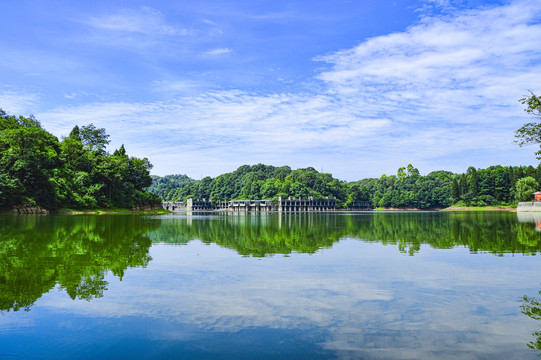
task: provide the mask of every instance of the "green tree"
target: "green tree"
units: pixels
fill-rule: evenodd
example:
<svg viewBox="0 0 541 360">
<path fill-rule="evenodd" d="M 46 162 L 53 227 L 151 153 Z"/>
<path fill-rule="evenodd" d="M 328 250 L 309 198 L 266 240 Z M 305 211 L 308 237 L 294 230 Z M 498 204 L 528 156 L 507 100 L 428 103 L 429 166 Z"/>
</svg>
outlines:
<svg viewBox="0 0 541 360">
<path fill-rule="evenodd" d="M 460 195 L 459 186 L 457 181 L 455 177 L 454 176 L 451 185 L 451 197 L 456 201 L 459 199 Z"/>
<path fill-rule="evenodd" d="M 111 142 L 108 140 L 109 136 L 106 134 L 105 129 L 101 128 L 96 128 L 92 123 L 88 125 L 81 127 L 79 132 L 82 143 L 84 147 L 90 150 L 99 152 L 104 154 L 106 146 Z"/>
<path fill-rule="evenodd" d="M 539 185 L 536 180 L 532 177 L 527 177 L 517 180 L 515 192 L 516 190 L 515 196 L 517 201 L 528 201 L 532 199 L 533 193 L 537 191 Z"/>
<path fill-rule="evenodd" d="M 469 190 L 468 188 L 468 184 L 466 176 L 463 174 L 462 174 L 459 179 L 458 184 L 459 184 L 460 192 L 463 197 L 467 195 Z"/>
<path fill-rule="evenodd" d="M 467 171 L 467 173 L 469 176 L 469 180 L 468 187 L 469 191 L 471 191 L 473 196 L 477 196 L 478 194 L 478 177 L 476 169 L 472 166 L 470 166 Z"/>
<path fill-rule="evenodd" d="M 0 159 L 0 172 L 7 181 L 7 186 L 3 186 L 4 191 L 15 191 L 10 194 L 6 194 L 10 199 L 3 200 L 4 203 L 11 203 L 21 201 L 21 196 L 30 196 L 40 204 L 53 209 L 57 206 L 55 190 L 51 179 L 53 175 L 53 169 L 59 166 L 59 143 L 56 137 L 45 131 L 34 117 L 10 116 L 0 110 Z M 17 190 L 22 191 L 17 194 Z"/>
<path fill-rule="evenodd" d="M 408 178 L 410 176 L 418 177 L 420 174 L 418 169 L 412 166 L 412 164 L 408 164 L 407 169 L 407 174 Z"/>
<path fill-rule="evenodd" d="M 515 132 L 515 136 L 516 138 L 515 142 L 522 146 L 529 144 L 541 144 L 541 122 L 537 122 L 533 121 L 527 123 L 517 130 Z M 531 115 L 535 118 L 541 119 L 541 98 L 537 96 L 532 92 L 530 92 L 531 96 L 520 99 L 521 104 L 528 105 L 524 111 Z M 541 150 L 538 150 L 535 154 L 537 159 L 541 159 Z"/>
<path fill-rule="evenodd" d="M 397 171 L 397 176 L 400 181 L 404 180 L 406 176 L 406 168 L 404 167 L 400 167 Z"/>
</svg>

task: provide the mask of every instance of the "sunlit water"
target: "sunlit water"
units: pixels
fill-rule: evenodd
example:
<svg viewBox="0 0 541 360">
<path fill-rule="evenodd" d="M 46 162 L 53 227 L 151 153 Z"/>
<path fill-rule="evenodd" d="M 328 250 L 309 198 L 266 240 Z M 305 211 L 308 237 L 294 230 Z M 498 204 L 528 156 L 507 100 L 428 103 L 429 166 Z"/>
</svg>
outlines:
<svg viewBox="0 0 541 360">
<path fill-rule="evenodd" d="M 414 213 L 240 214 L 177 214 L 162 216 L 0 216 L 0 359 L 55 358 L 117 358 L 241 359 L 246 358 L 339 359 L 537 359 L 541 345 L 541 259 L 541 236 L 536 227 L 541 220 L 531 214 L 519 219 L 515 212 L 469 213 L 418 212 Z"/>
</svg>

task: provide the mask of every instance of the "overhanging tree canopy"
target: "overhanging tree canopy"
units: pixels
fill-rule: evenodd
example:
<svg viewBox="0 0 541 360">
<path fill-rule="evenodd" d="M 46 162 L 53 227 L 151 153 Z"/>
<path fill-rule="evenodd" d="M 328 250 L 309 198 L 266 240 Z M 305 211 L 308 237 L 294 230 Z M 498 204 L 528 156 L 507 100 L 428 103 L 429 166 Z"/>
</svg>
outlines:
<svg viewBox="0 0 541 360">
<path fill-rule="evenodd" d="M 541 122 L 529 122 L 524 125 L 515 132 L 515 137 L 518 139 L 514 141 L 521 146 L 529 144 L 541 144 Z M 531 91 L 531 96 L 520 99 L 520 103 L 527 105 L 525 111 L 534 117 L 534 118 L 541 119 L 541 98 L 537 96 Z M 535 153 L 537 159 L 541 159 L 541 149 Z"/>
</svg>

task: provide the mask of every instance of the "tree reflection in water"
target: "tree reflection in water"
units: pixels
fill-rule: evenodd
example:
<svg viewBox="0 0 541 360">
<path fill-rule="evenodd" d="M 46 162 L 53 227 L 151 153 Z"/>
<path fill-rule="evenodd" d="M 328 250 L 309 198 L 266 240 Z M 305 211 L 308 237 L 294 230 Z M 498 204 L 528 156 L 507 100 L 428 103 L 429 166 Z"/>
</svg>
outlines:
<svg viewBox="0 0 541 360">
<path fill-rule="evenodd" d="M 348 213 L 252 214 L 223 214 L 208 216 L 176 215 L 162 218 L 160 227 L 149 234 L 153 241 L 168 243 L 186 243 L 194 239 L 199 239 L 205 243 L 215 243 L 221 246 L 234 249 L 241 255 L 258 257 L 295 252 L 302 253 L 315 253 L 318 249 L 329 247 L 341 239 L 348 238 L 397 246 L 399 251 L 414 256 L 423 245 L 444 249 L 460 246 L 467 247 L 472 253 L 487 252 L 497 255 L 508 253 L 534 254 L 541 251 L 541 236 L 530 223 L 517 222 L 517 215 L 510 212 L 471 212 L 451 213 L 435 212 L 403 212 L 401 213 Z"/>
<path fill-rule="evenodd" d="M 522 305 L 520 306 L 522 313 L 535 320 L 541 320 L 541 299 L 534 297 L 530 297 L 525 295 L 521 299 Z M 539 330 L 532 333 L 532 334 L 535 339 L 526 345 L 531 349 L 541 351 L 541 331 Z M 539 295 L 541 295 L 541 291 L 539 291 Z"/>
<path fill-rule="evenodd" d="M 104 275 L 110 272 L 121 279 L 127 268 L 147 265 L 151 259 L 148 253 L 152 242 L 173 243 L 186 243 L 195 239 L 233 249 L 241 255 L 258 257 L 293 253 L 315 253 L 318 249 L 331 247 L 337 241 L 347 238 L 396 246 L 404 254 L 415 255 L 423 245 L 441 249 L 462 246 L 473 252 L 487 252 L 499 255 L 506 253 L 537 254 L 541 249 L 541 234 L 535 230 L 536 219 L 517 219 L 517 214 L 506 212 L 480 212 L 458 213 L 426 212 L 406 212 L 402 213 L 362 213 L 246 214 L 178 215 L 147 217 L 126 215 L 76 216 L 0 216 L 0 311 L 29 310 L 36 300 L 56 286 L 66 291 L 72 299 L 90 300 L 104 295 L 108 285 Z"/>
<path fill-rule="evenodd" d="M 157 226 L 156 221 L 150 222 L 134 216 L 0 216 L 0 311 L 28 310 L 39 298 L 57 285 L 68 293 L 71 298 L 89 300 L 103 296 L 108 284 L 104 278 L 109 271 L 121 279 L 126 269 L 130 267 L 146 266 L 151 259 L 148 253 L 152 241 L 146 234 Z"/>
</svg>

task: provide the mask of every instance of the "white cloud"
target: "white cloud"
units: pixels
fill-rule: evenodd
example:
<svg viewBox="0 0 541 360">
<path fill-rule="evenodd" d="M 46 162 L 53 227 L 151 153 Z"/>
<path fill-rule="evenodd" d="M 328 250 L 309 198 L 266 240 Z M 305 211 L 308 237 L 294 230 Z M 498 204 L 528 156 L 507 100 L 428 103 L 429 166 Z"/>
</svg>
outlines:
<svg viewBox="0 0 541 360">
<path fill-rule="evenodd" d="M 411 27 L 405 32 L 372 38 L 351 49 L 320 57 L 316 59 L 332 64 L 332 68 L 319 76 L 336 91 L 348 94 L 363 94 L 368 87 L 371 93 L 379 89 L 384 97 L 388 94 L 413 94 L 419 98 L 433 98 L 436 93 L 442 90 L 457 93 L 466 90 L 470 91 L 457 97 L 447 98 L 445 101 L 462 100 L 473 95 L 485 97 L 481 100 L 490 100 L 495 94 L 489 90 L 491 85 L 512 81 L 526 74 L 535 76 L 529 79 L 531 85 L 539 81 L 540 57 L 535 34 L 541 33 L 541 24 L 533 24 L 534 19 L 538 21 L 541 14 L 539 7 L 532 1 L 521 1 L 512 5 L 485 10 L 474 10 L 462 12 L 452 17 L 434 18 L 426 18 L 421 24 Z M 524 88 L 518 90 L 524 92 Z"/>
<path fill-rule="evenodd" d="M 162 13 L 150 7 L 143 7 L 139 10 L 125 9 L 115 14 L 91 17 L 83 22 L 95 28 L 100 29 L 117 32 L 138 33 L 156 35 L 168 35 L 172 36 L 177 35 L 184 36 L 192 34 L 192 30 L 168 24 Z"/>
<path fill-rule="evenodd" d="M 6 112 L 11 115 L 25 115 L 27 116 L 31 114 L 25 114 L 26 109 L 33 108 L 35 107 L 39 100 L 39 95 L 34 93 L 24 93 L 16 91 L 6 89 L 4 90 L 0 89 L 0 108 Z"/>
<path fill-rule="evenodd" d="M 505 347 L 526 350 L 524 340 L 531 337 L 531 328 L 520 313 L 516 299 L 527 289 L 536 284 L 535 271 L 524 272 L 511 263 L 490 255 L 483 255 L 476 264 L 460 261 L 468 249 L 447 250 L 444 257 L 439 250 L 423 247 L 413 260 L 394 249 L 377 244 L 366 244 L 357 239 L 344 239 L 312 255 L 294 253 L 290 259 L 278 256 L 260 259 L 239 257 L 234 250 L 192 241 L 186 246 L 154 245 L 151 250 L 152 261 L 147 268 L 127 271 L 121 283 L 109 276 L 110 283 L 104 297 L 90 302 L 72 300 L 58 292 L 50 292 L 35 305 L 90 317 L 135 317 L 156 319 L 176 324 L 190 324 L 206 331 L 235 333 L 255 327 L 273 329 L 307 330 L 306 335 L 317 334 L 323 348 L 338 351 L 351 351 L 350 357 L 360 358 L 363 352 L 371 354 L 370 358 L 385 357 L 375 349 L 388 348 L 390 340 L 394 351 L 393 358 L 425 358 L 433 356 L 435 350 L 470 355 L 505 351 Z M 151 330 L 147 336 L 170 339 L 186 335 L 181 326 L 172 326 L 167 331 Z M 481 350 L 472 346 L 486 346 Z M 480 307 L 488 313 L 479 313 Z M 483 272 L 478 271 L 482 262 Z"/>
<path fill-rule="evenodd" d="M 208 88 L 210 84 L 200 81 L 187 80 L 179 79 L 166 79 L 168 80 L 154 81 L 152 84 L 152 90 L 159 92 L 172 92 L 177 93 L 190 94 L 201 93 L 204 88 Z"/>
<path fill-rule="evenodd" d="M 395 172 L 398 167 L 411 162 L 424 173 L 434 170 L 464 171 L 470 165 L 481 167 L 498 164 L 515 165 L 533 163 L 532 149 L 520 149 L 513 144 L 513 131 L 527 119 L 518 100 L 541 83 L 541 53 L 538 48 L 541 10 L 534 1 L 519 1 L 505 6 L 457 12 L 453 15 L 423 18 L 422 22 L 402 32 L 371 38 L 353 48 L 317 57 L 331 66 L 316 77 L 323 83 L 298 93 L 253 93 L 236 90 L 209 91 L 195 96 L 190 82 L 179 80 L 157 83 L 157 87 L 183 90 L 184 95 L 161 102 L 133 103 L 95 103 L 78 107 L 60 108 L 36 115 L 51 128 L 66 134 L 74 123 L 93 123 L 108 130 L 115 148 L 125 143 L 130 154 L 149 157 L 157 174 L 184 173 L 198 178 L 201 174 L 215 176 L 244 164 L 261 162 L 296 167 L 312 166 L 322 168 L 340 178 L 349 180 Z M 214 49 L 216 55 L 231 49 Z"/>
<path fill-rule="evenodd" d="M 232 49 L 228 48 L 217 48 L 205 52 L 205 56 L 206 55 L 214 56 L 227 54 L 232 52 Z"/>
<path fill-rule="evenodd" d="M 376 135 L 377 131 L 389 123 L 388 119 L 357 119 L 337 103 L 333 105 L 334 99 L 328 96 L 305 96 L 284 94 L 269 96 L 259 96 L 237 91 L 214 91 L 198 96 L 180 98 L 164 103 L 132 104 L 126 103 L 102 103 L 58 110 L 40 114 L 40 119 L 49 124 L 58 124 L 50 131 L 67 134 L 75 122 L 80 125 L 92 122 L 97 126 L 106 128 L 114 142 L 113 148 L 123 143 L 136 154 L 149 157 L 153 163 L 164 163 L 164 169 L 180 161 L 196 177 L 201 171 L 208 175 L 206 164 L 215 160 L 221 167 L 217 171 L 231 170 L 231 163 L 239 166 L 246 162 L 269 162 L 277 164 L 290 164 L 289 158 L 321 147 L 329 149 L 335 148 L 339 138 L 340 143 L 353 142 Z M 172 163 L 166 159 L 185 156 L 191 160 L 180 159 Z M 307 161 L 297 166 L 309 166 L 311 162 Z"/>
</svg>

